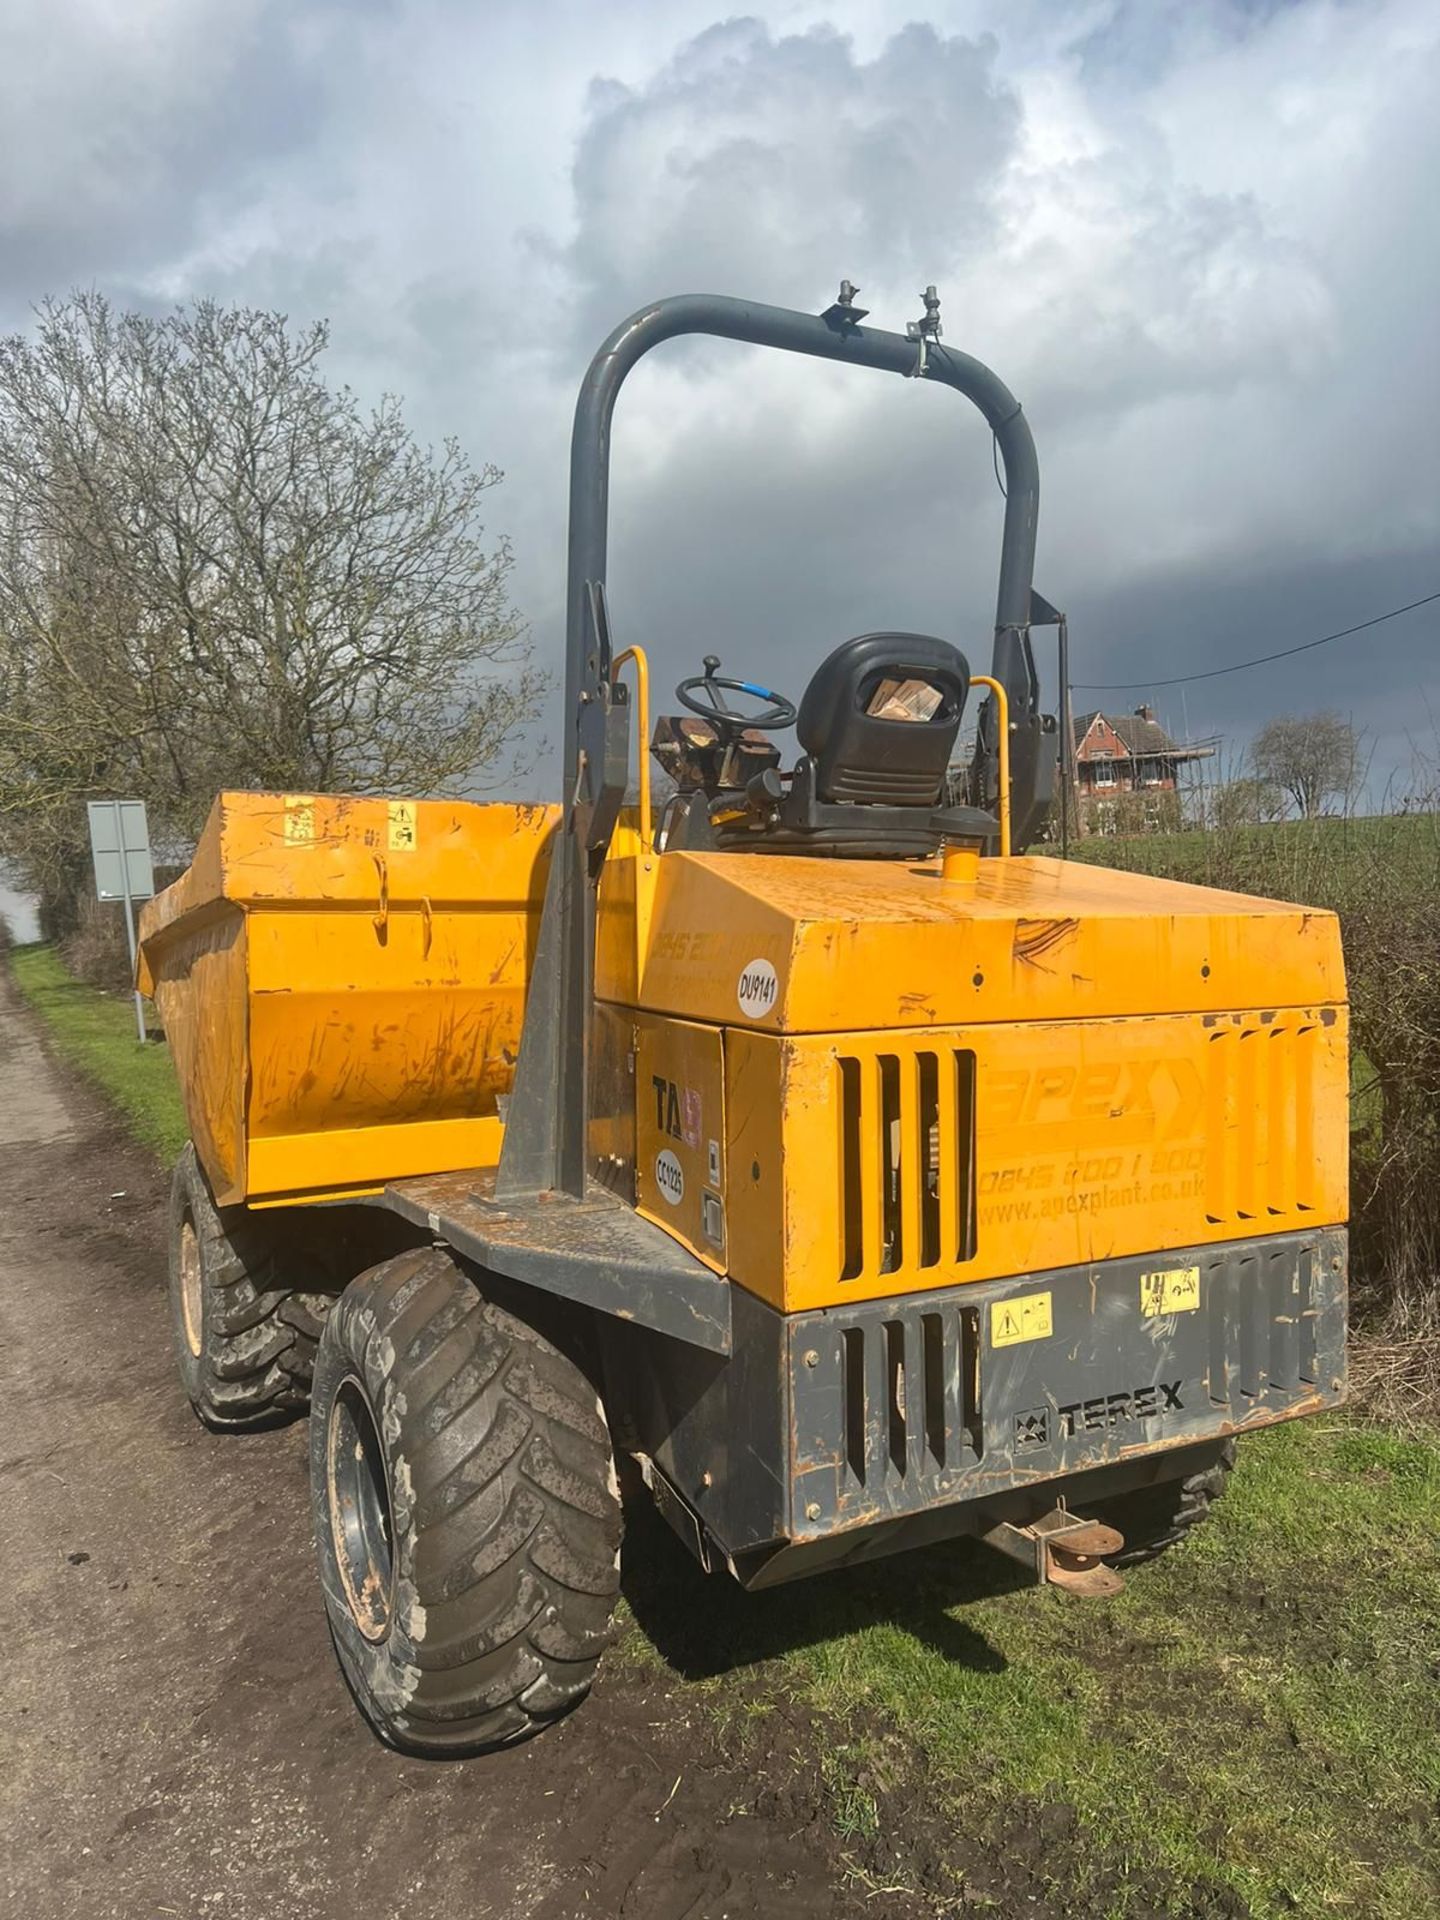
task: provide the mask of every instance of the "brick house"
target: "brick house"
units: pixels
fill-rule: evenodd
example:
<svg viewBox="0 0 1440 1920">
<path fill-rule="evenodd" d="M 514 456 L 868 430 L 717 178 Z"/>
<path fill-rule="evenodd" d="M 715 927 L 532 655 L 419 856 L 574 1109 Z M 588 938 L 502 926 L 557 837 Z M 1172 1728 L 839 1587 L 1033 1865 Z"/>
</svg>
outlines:
<svg viewBox="0 0 1440 1920">
<path fill-rule="evenodd" d="M 1156 720 L 1153 708 L 1144 704 L 1126 715 L 1108 715 L 1095 710 L 1074 719 L 1074 763 L 1078 809 L 1085 828 L 1103 833 L 1179 824 L 1180 767 L 1213 755 L 1214 747 L 1175 744 Z"/>
</svg>

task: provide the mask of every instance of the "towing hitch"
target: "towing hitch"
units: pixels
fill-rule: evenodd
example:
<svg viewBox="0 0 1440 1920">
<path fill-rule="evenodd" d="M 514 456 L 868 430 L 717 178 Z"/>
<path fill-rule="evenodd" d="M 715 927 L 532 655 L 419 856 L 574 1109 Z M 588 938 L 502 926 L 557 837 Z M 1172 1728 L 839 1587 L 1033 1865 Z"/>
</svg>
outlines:
<svg viewBox="0 0 1440 1920">
<path fill-rule="evenodd" d="M 1123 1591 L 1124 1579 L 1104 1558 L 1122 1551 L 1125 1538 L 1116 1528 L 1071 1513 L 1061 1504 L 1050 1511 L 1020 1526 L 1001 1520 L 980 1532 L 981 1540 L 1030 1568 L 1040 1584 L 1053 1584 L 1086 1597 L 1107 1597 Z"/>
</svg>

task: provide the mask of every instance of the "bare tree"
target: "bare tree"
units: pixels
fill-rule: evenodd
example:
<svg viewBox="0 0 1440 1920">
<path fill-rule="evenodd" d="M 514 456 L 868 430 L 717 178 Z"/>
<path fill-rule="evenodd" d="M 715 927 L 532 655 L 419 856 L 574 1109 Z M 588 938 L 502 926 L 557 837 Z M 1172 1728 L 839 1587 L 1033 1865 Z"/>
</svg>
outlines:
<svg viewBox="0 0 1440 1920">
<path fill-rule="evenodd" d="M 1347 800 L 1355 789 L 1358 767 L 1358 741 L 1353 727 L 1336 712 L 1324 711 L 1304 716 L 1284 716 L 1269 723 L 1255 739 L 1250 753 L 1255 777 L 1288 795 L 1303 819 L 1317 817 L 1331 798 Z"/>
<path fill-rule="evenodd" d="M 1283 817 L 1286 805 L 1285 795 L 1272 781 L 1253 775 L 1240 774 L 1224 781 L 1213 789 L 1211 797 L 1211 820 L 1216 830 L 1225 831 L 1241 826 L 1271 822 Z"/>
<path fill-rule="evenodd" d="M 454 792 L 497 763 L 536 711 L 545 684 L 508 598 L 509 546 L 485 540 L 479 512 L 499 472 L 474 468 L 453 440 L 434 453 L 414 441 L 393 398 L 365 413 L 348 389 L 327 387 L 319 369 L 329 338 L 324 324 L 296 331 L 278 314 L 199 304 L 159 319 L 119 311 L 94 292 L 42 307 L 32 334 L 0 340 L 0 854 L 45 893 L 74 868 L 85 796 L 125 789 L 147 800 L 161 834 L 193 835 L 219 785 L 347 791 Z"/>
</svg>

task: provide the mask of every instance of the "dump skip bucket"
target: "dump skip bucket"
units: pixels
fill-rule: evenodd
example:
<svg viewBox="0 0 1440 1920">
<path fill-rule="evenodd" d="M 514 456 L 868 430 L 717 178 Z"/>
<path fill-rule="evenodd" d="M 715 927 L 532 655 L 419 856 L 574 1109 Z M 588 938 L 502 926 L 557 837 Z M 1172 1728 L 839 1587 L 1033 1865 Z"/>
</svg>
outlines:
<svg viewBox="0 0 1440 1920">
<path fill-rule="evenodd" d="M 510 1091 L 557 809 L 535 806 L 230 792 L 218 797 L 187 873 L 149 904 L 142 915 L 139 985 L 158 1005 L 177 1070 L 193 1139 L 219 1201 L 273 1203 L 374 1189 L 393 1177 L 495 1164 L 502 1132 L 497 1102 Z"/>
</svg>

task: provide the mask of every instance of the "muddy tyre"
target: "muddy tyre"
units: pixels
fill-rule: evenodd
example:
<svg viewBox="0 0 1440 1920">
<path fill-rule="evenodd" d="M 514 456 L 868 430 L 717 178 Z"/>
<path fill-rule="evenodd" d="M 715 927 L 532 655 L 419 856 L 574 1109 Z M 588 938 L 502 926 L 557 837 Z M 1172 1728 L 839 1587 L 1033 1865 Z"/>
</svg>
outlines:
<svg viewBox="0 0 1440 1920">
<path fill-rule="evenodd" d="M 1124 1551 L 1111 1557 L 1111 1563 L 1122 1569 L 1142 1565 L 1174 1546 L 1209 1516 L 1216 1501 L 1223 1496 L 1236 1456 L 1235 1442 L 1227 1441 L 1206 1450 L 1186 1476 L 1115 1497 L 1097 1508 L 1096 1517 L 1118 1528 L 1126 1540 Z"/>
<path fill-rule="evenodd" d="M 524 1740 L 585 1698 L 606 1644 L 618 1588 L 621 1514 L 609 1432 L 598 1396 L 583 1372 L 541 1334 L 485 1295 L 447 1251 L 433 1247 L 407 1252 L 361 1275 L 345 1289 L 326 1325 L 316 1365 L 310 1425 L 311 1482 L 318 1557 L 331 1633 L 345 1678 L 361 1710 L 383 1740 L 402 1751 L 435 1757 L 475 1753 Z"/>
<path fill-rule="evenodd" d="M 282 1227 L 257 1219 L 242 1207 L 218 1208 L 193 1147 L 187 1143 L 174 1170 L 169 1207 L 169 1292 L 174 1340 L 182 1381 L 198 1417 L 213 1430 L 241 1430 L 269 1424 L 306 1409 L 316 1349 L 330 1298 L 313 1287 L 315 1276 L 301 1254 L 287 1249 Z"/>
</svg>

